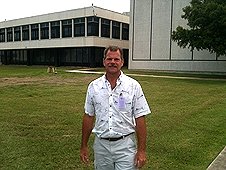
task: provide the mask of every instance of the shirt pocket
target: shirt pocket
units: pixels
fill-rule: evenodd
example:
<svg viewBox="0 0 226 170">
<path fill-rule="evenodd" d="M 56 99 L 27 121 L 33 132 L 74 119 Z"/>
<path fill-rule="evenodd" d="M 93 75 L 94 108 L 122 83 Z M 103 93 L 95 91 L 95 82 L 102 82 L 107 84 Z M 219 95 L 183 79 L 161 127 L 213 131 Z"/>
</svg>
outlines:
<svg viewBox="0 0 226 170">
<path fill-rule="evenodd" d="M 116 100 L 116 102 L 115 102 L 117 106 L 116 106 L 120 112 L 131 114 L 131 113 L 133 109 L 133 95 L 130 95 L 130 94 L 126 92 L 124 92 L 120 93 L 120 94 Z"/>
</svg>

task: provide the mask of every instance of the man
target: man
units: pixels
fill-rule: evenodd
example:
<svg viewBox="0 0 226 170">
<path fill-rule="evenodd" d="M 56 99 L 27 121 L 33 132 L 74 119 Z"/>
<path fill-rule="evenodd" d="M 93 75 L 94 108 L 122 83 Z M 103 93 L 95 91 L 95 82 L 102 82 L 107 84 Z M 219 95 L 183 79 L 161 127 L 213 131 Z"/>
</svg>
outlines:
<svg viewBox="0 0 226 170">
<path fill-rule="evenodd" d="M 89 163 L 89 159 L 88 140 L 92 131 L 95 135 L 95 139 L 93 147 L 94 151 L 94 165 L 96 170 L 134 170 L 142 167 L 146 161 L 146 140 L 147 132 L 145 120 L 145 116 L 151 112 L 140 85 L 137 81 L 125 75 L 121 70 L 121 68 L 124 64 L 123 53 L 122 49 L 116 46 L 110 46 L 105 49 L 103 62 L 106 72 L 103 76 L 91 82 L 88 87 L 87 92 L 85 106 L 85 113 L 83 118 L 82 133 L 82 140 L 80 152 L 80 158 L 85 163 Z M 137 138 L 137 145 L 136 142 L 136 136 Z"/>
</svg>

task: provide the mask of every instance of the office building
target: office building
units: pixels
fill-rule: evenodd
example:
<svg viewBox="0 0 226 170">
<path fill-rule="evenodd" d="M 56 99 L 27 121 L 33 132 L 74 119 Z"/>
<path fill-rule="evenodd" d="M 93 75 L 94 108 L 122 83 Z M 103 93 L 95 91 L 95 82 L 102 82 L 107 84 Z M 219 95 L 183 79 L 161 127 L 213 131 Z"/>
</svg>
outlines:
<svg viewBox="0 0 226 170">
<path fill-rule="evenodd" d="M 128 60 L 129 38 L 129 16 L 97 7 L 92 6 L 83 8 L 35 16 L 0 22 L 0 61 L 2 64 L 41 65 L 68 66 L 80 66 L 95 67 L 102 66 L 102 61 L 104 48 L 109 45 L 117 45 L 123 47 L 126 65 Z"/>
<path fill-rule="evenodd" d="M 176 43 L 172 41 L 171 36 L 172 31 L 176 29 L 179 25 L 187 27 L 186 24 L 187 24 L 186 20 L 182 19 L 181 16 L 183 13 L 182 8 L 189 5 L 191 0 L 131 0 L 130 3 L 131 7 L 130 14 L 131 19 L 130 22 L 130 44 L 129 67 L 131 69 L 143 69 L 167 71 L 177 71 L 212 72 L 226 72 L 226 56 L 217 57 L 216 54 L 212 54 L 207 51 L 196 51 L 198 50 L 191 51 L 186 48 L 184 49 L 179 47 Z"/>
</svg>

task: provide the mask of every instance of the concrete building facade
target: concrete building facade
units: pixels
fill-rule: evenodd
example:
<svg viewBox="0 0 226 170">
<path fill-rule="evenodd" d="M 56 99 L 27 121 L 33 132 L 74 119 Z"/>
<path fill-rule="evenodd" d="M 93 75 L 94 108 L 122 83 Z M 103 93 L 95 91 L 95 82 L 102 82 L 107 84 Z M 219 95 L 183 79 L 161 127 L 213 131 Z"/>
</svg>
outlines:
<svg viewBox="0 0 226 170">
<path fill-rule="evenodd" d="M 176 43 L 172 41 L 171 36 L 172 31 L 176 29 L 176 27 L 180 25 L 186 27 L 186 20 L 181 19 L 181 15 L 183 14 L 182 8 L 189 5 L 190 0 L 131 0 L 130 3 L 130 18 L 130 46 L 129 69 L 141 69 L 175 71 L 210 72 L 226 72 L 226 56 L 216 57 L 216 54 L 212 54 L 207 51 L 198 51 L 196 50 L 192 51 L 178 47 Z"/>
<path fill-rule="evenodd" d="M 118 45 L 123 48 L 126 60 L 128 63 L 129 35 L 129 16 L 124 15 L 119 13 L 97 7 L 93 6 L 89 7 L 47 14 L 12 20 L 0 22 L 0 63 L 5 64 L 41 65 L 52 65 L 59 66 L 63 65 L 84 66 L 93 67 L 102 66 L 102 61 L 104 48 L 109 45 Z"/>
</svg>

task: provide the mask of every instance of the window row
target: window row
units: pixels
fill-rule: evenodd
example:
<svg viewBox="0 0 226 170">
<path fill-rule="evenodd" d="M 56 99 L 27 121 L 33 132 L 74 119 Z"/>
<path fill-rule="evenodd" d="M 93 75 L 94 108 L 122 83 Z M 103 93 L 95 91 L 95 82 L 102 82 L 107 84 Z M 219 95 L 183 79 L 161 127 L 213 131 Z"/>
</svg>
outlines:
<svg viewBox="0 0 226 170">
<path fill-rule="evenodd" d="M 26 25 L 7 28 L 0 28 L 0 42 L 4 42 L 23 41 L 29 40 L 50 39 L 58 38 L 75 37 L 79 37 L 87 35 L 88 36 L 98 36 L 117 39 L 128 40 L 129 38 L 129 24 L 123 23 L 116 21 L 112 21 L 112 25 L 110 20 L 102 18 L 92 16 L 87 18 L 87 22 L 85 17 L 81 18 L 71 19 L 60 21 L 56 21 L 48 22 L 37 24 Z M 87 32 L 85 35 L 85 27 L 87 24 Z M 120 33 L 122 31 L 122 35 L 120 38 Z"/>
</svg>

